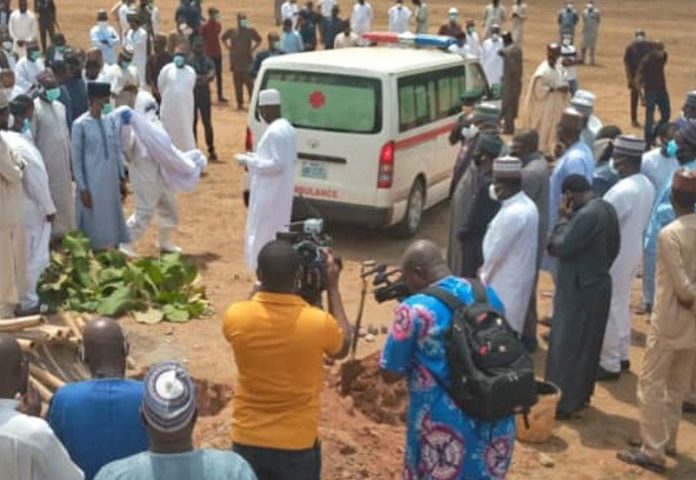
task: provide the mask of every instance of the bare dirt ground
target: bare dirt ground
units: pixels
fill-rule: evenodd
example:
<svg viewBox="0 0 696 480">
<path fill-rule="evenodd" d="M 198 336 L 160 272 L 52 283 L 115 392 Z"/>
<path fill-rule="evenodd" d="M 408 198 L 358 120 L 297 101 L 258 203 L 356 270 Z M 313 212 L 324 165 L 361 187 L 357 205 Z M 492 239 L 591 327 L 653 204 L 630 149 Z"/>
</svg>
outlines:
<svg viewBox="0 0 696 480">
<path fill-rule="evenodd" d="M 201 268 L 215 312 L 208 318 L 181 325 L 142 326 L 125 319 L 132 345 L 132 352 L 141 365 L 169 357 L 184 361 L 197 378 L 208 381 L 206 389 L 213 398 L 204 409 L 197 433 L 198 444 L 226 448 L 229 444 L 230 405 L 225 402 L 233 393 L 231 386 L 235 375 L 231 352 L 220 333 L 220 315 L 228 304 L 248 296 L 252 279 L 243 267 L 242 240 L 246 213 L 241 198 L 243 175 L 232 159 L 233 153 L 243 151 L 246 113 L 218 104 L 213 111 L 220 163 L 212 164 L 196 193 L 179 197 L 181 224 L 175 238 L 192 260 Z M 622 60 L 624 49 L 636 28 L 645 28 L 651 38 L 662 38 L 670 55 L 668 78 L 674 114 L 680 109 L 685 93 L 696 85 L 696 67 L 693 55 L 695 0 L 597 0 L 603 15 L 597 67 L 579 67 L 580 85 L 597 93 L 597 113 L 605 123 L 615 123 L 625 128 L 629 125 L 628 98 Z M 616 461 L 615 452 L 625 447 L 626 439 L 637 434 L 636 374 L 625 374 L 620 382 L 599 386 L 591 404 L 581 420 L 559 423 L 550 442 L 538 447 L 518 443 L 508 479 L 531 479 L 622 480 L 660 478 Z M 321 431 L 324 448 L 324 479 L 396 479 L 400 476 L 405 426 L 375 422 L 357 410 L 353 398 L 342 398 L 334 387 L 338 367 L 332 368 L 322 400 Z M 349 314 L 356 312 L 359 295 L 359 262 L 370 259 L 395 263 L 407 242 L 396 240 L 386 232 L 343 227 L 331 227 L 337 253 L 346 261 L 342 287 Z M 528 0 L 530 17 L 525 32 L 525 83 L 544 55 L 544 44 L 557 38 L 556 11 L 563 3 L 557 0 Z M 110 8 L 111 0 L 61 0 L 58 4 L 60 21 L 70 44 L 86 46 L 97 8 Z M 273 29 L 272 0 L 206 0 L 205 6 L 216 4 L 222 11 L 225 28 L 232 23 L 238 10 L 247 11 L 251 24 L 263 34 Z M 670 461 L 669 479 L 696 479 L 696 416 L 685 416 L 680 436 L 678 458 Z M 457 5 L 463 17 L 480 20 L 485 1 L 453 2 L 430 0 L 431 31 L 445 19 L 448 7 Z M 427 214 L 418 237 L 429 238 L 445 246 L 448 207 L 443 204 Z M 646 318 L 635 314 L 632 356 L 633 371 L 637 371 L 643 353 Z M 392 305 L 379 306 L 368 300 L 365 319 L 366 325 L 389 325 Z M 173 28 L 173 12 L 177 0 L 158 0 L 167 33 Z M 375 0 L 376 28 L 385 29 L 388 0 Z M 378 351 L 385 337 L 380 335 L 374 343 L 360 345 L 359 357 Z M 142 253 L 155 254 L 152 233 L 138 246 Z M 549 311 L 549 295 L 539 294 L 541 314 Z M 543 369 L 546 348 L 544 343 L 536 357 L 540 373 Z M 549 455 L 555 466 L 543 467 L 539 460 L 540 452 Z M 226 96 L 232 100 L 231 77 L 226 71 L 225 82 Z M 539 293 L 550 292 L 551 282 L 544 277 Z M 349 0 L 339 0 L 342 10 L 349 12 Z M 637 281 L 633 305 L 639 305 Z M 511 1 L 504 0 L 507 9 Z"/>
</svg>

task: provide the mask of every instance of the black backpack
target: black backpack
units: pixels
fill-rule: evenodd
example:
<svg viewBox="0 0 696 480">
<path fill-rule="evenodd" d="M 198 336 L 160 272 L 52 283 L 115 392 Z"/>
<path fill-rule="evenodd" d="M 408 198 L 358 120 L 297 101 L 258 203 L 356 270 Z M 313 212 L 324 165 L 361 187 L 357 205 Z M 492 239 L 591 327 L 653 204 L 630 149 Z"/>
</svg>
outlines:
<svg viewBox="0 0 696 480">
<path fill-rule="evenodd" d="M 513 414 L 526 414 L 537 401 L 538 396 L 533 363 L 513 329 L 502 315 L 490 306 L 484 285 L 477 280 L 469 280 L 476 298 L 471 306 L 467 306 L 460 299 L 438 287 L 431 287 L 419 292 L 440 300 L 453 312 L 451 325 L 446 335 L 446 353 L 451 379 L 451 387 L 447 388 L 437 376 L 436 381 L 446 390 L 460 409 L 474 418 L 486 421 L 495 421 Z"/>
</svg>

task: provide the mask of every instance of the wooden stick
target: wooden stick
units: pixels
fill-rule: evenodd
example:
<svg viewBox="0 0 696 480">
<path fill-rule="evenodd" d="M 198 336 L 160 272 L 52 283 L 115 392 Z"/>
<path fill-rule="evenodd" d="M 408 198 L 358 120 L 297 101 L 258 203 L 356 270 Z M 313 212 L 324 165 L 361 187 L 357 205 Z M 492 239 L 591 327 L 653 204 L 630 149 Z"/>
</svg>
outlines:
<svg viewBox="0 0 696 480">
<path fill-rule="evenodd" d="M 20 346 L 23 352 L 28 353 L 32 351 L 34 349 L 35 345 L 34 341 L 28 339 L 22 338 L 18 338 L 16 339 Z"/>
<path fill-rule="evenodd" d="M 83 334 L 86 324 L 86 322 L 83 316 L 78 316 L 74 318 L 77 325 Z"/>
<path fill-rule="evenodd" d="M 56 360 L 53 356 L 50 347 L 49 349 L 45 343 L 41 347 L 42 358 L 49 362 L 52 369 L 60 374 L 64 378 L 69 378 L 65 371 L 60 364 Z"/>
<path fill-rule="evenodd" d="M 76 319 L 72 316 L 70 312 L 63 312 L 62 317 L 65 323 L 70 329 L 74 334 L 77 339 L 82 340 L 82 329 L 78 325 Z"/>
<path fill-rule="evenodd" d="M 53 390 L 60 388 L 65 385 L 65 382 L 51 373 L 33 364 L 30 364 L 30 374 L 35 378 L 48 387 Z"/>
<path fill-rule="evenodd" d="M 34 327 L 45 323 L 43 317 L 40 315 L 34 315 L 25 317 L 13 319 L 0 319 L 0 332 L 15 332 L 23 330 L 30 327 Z"/>
<path fill-rule="evenodd" d="M 24 331 L 29 332 L 38 332 L 44 334 L 49 341 L 54 340 L 58 338 L 68 338 L 74 335 L 70 328 L 66 327 L 62 327 L 54 325 L 41 325 L 41 326 L 30 328 Z"/>
<path fill-rule="evenodd" d="M 44 385 L 35 378 L 30 375 L 30 380 L 32 384 L 36 389 L 40 397 L 44 402 L 48 403 L 54 394 Z"/>
</svg>

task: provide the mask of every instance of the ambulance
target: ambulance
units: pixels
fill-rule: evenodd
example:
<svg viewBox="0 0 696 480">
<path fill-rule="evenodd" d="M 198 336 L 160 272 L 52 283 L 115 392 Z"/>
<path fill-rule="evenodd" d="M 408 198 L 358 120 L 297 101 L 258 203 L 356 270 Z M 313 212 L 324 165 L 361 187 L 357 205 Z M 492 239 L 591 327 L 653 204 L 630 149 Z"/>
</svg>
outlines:
<svg viewBox="0 0 696 480">
<path fill-rule="evenodd" d="M 392 226 L 400 236 L 409 237 L 416 233 L 425 210 L 448 198 L 454 163 L 460 146 L 449 144 L 449 134 L 465 105 L 471 105 L 491 95 L 480 61 L 433 48 L 401 48 L 396 45 L 318 51 L 272 57 L 264 61 L 253 90 L 245 145 L 252 152 L 265 127 L 257 112 L 258 92 L 271 87 L 280 91 L 283 116 L 296 128 L 298 140 L 298 155 L 293 218 L 322 217 L 327 221 L 371 227 Z M 453 39 L 428 35 L 419 37 L 432 43 Z M 417 45 L 418 35 L 410 35 L 407 40 Z"/>
</svg>

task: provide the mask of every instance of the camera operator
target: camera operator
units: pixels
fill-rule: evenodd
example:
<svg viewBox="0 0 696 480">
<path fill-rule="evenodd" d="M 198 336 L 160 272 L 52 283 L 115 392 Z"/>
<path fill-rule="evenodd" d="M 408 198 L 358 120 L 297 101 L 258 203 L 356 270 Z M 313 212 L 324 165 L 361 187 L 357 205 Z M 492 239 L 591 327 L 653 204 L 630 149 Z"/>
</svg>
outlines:
<svg viewBox="0 0 696 480">
<path fill-rule="evenodd" d="M 300 256 L 287 240 L 275 240 L 266 244 L 259 253 L 257 271 L 260 286 L 251 300 L 233 304 L 227 309 L 223 324 L 223 334 L 231 345 L 239 372 L 234 396 L 233 431 L 233 449 L 251 464 L 260 480 L 320 480 L 321 452 L 318 434 L 319 395 L 324 385 L 323 358 L 326 354 L 335 359 L 344 358 L 348 353 L 351 329 L 345 313 L 339 289 L 340 266 L 329 253 L 327 258 L 326 275 L 330 313 L 311 306 L 296 293 L 301 265 Z"/>
<path fill-rule="evenodd" d="M 481 421 L 466 414 L 456 405 L 441 384 L 451 385 L 446 354 L 446 335 L 452 320 L 452 313 L 446 305 L 434 297 L 417 292 L 433 285 L 457 297 L 468 306 L 475 302 L 474 290 L 469 282 L 452 275 L 440 250 L 432 241 L 418 240 L 410 245 L 403 254 L 401 265 L 403 279 L 413 294 L 400 303 L 395 312 L 395 318 L 382 354 L 381 364 L 385 381 L 391 383 L 407 375 L 409 392 L 409 407 L 407 417 L 407 450 L 405 455 L 404 478 L 449 478 L 453 479 L 486 478 L 504 478 L 511 460 L 515 436 L 515 421 L 512 415 L 495 422 Z M 504 307 L 493 290 L 487 287 L 488 301 L 491 307 L 502 312 Z"/>
</svg>

